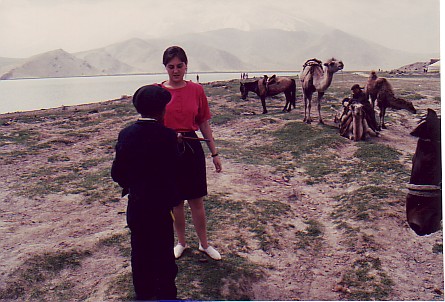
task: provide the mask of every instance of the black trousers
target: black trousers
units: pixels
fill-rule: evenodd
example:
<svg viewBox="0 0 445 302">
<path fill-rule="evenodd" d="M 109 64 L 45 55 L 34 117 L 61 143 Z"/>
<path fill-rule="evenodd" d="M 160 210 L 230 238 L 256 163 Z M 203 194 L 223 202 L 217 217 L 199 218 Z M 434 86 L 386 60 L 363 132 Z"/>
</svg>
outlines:
<svg viewBox="0 0 445 302">
<path fill-rule="evenodd" d="M 177 295 L 177 290 L 175 280 L 178 270 L 175 260 L 173 249 L 174 249 L 174 241 L 173 220 L 169 212 L 152 217 L 147 217 L 144 222 L 137 223 L 130 226 L 131 234 L 131 260 L 134 288 L 136 295 L 136 300 L 175 300 Z"/>
</svg>

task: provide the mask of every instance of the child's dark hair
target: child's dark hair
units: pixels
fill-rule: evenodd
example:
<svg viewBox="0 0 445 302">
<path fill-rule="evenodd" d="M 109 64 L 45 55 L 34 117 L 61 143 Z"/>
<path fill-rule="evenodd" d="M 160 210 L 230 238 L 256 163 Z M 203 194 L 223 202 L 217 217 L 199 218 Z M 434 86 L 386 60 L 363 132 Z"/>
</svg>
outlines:
<svg viewBox="0 0 445 302">
<path fill-rule="evenodd" d="M 162 113 L 167 103 L 171 100 L 171 96 L 170 92 L 161 87 L 157 85 L 147 85 L 143 86 L 136 91 L 133 96 L 132 101 L 138 113 L 144 116 L 149 116 L 153 117 Z"/>
<path fill-rule="evenodd" d="M 185 52 L 181 47 L 177 46 L 170 46 L 172 47 L 168 47 L 164 52 L 163 57 L 163 65 L 166 66 L 170 60 L 171 60 L 176 57 L 180 60 L 186 64 L 188 64 L 188 61 L 187 56 Z"/>
</svg>

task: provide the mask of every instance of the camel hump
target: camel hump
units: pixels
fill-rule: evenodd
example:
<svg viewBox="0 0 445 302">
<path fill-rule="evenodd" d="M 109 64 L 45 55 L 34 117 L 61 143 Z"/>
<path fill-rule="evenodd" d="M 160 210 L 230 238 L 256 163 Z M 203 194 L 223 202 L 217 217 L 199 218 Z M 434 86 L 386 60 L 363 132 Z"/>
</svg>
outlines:
<svg viewBox="0 0 445 302">
<path fill-rule="evenodd" d="M 321 67 L 322 67 L 322 61 L 319 60 L 315 58 L 313 58 L 308 60 L 304 63 L 303 68 L 303 69 L 308 66 L 312 66 L 317 65 Z"/>
<path fill-rule="evenodd" d="M 381 87 L 385 85 L 389 85 L 389 83 L 386 78 L 378 78 L 377 80 L 376 78 L 375 84 L 377 88 Z"/>
</svg>

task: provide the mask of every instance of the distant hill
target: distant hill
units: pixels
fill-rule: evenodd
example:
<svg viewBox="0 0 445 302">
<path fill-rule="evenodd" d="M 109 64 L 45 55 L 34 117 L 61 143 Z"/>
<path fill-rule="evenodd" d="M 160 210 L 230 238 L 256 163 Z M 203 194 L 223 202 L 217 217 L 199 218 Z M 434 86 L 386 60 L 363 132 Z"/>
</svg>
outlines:
<svg viewBox="0 0 445 302">
<path fill-rule="evenodd" d="M 302 30 L 287 31 L 278 29 L 267 29 L 252 31 L 245 31 L 234 29 L 225 29 L 167 37 L 163 39 L 132 39 L 97 49 L 71 54 L 61 49 L 34 56 L 25 60 L 14 61 L 3 57 L 0 63 L 1 79 L 45 77 L 57 77 L 165 72 L 162 63 L 162 53 L 170 45 L 180 45 L 186 50 L 189 60 L 189 72 L 258 71 L 293 71 L 300 70 L 307 59 L 314 57 L 323 60 L 333 57 L 343 60 L 346 70 L 390 70 L 418 61 L 427 61 L 439 54 L 416 54 L 390 49 L 383 46 L 337 30 L 318 30 L 310 31 L 307 27 Z M 2 71 L 2 60 L 14 66 Z"/>
<path fill-rule="evenodd" d="M 431 59 L 430 61 L 422 62 L 417 62 L 405 65 L 391 71 L 391 73 L 422 73 L 427 71 L 432 72 L 439 72 L 438 68 L 440 67 L 439 59 Z"/>
<path fill-rule="evenodd" d="M 104 73 L 95 68 L 86 61 L 76 57 L 61 49 L 56 50 L 41 54 L 30 58 L 1 76 L 0 79 L 32 78 L 55 77 L 85 76 L 92 75 L 99 75 Z"/>
</svg>

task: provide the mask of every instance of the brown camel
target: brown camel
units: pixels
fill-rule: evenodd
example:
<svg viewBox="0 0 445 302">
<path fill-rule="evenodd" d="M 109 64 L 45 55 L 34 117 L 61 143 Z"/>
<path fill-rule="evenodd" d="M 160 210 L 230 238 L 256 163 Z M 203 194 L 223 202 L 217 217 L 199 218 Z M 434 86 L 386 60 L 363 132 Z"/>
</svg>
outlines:
<svg viewBox="0 0 445 302">
<path fill-rule="evenodd" d="M 366 139 L 367 135 L 372 136 L 377 136 L 377 133 L 372 130 L 369 126 L 366 119 L 366 115 L 363 104 L 357 103 L 353 103 L 349 105 L 344 105 L 344 113 L 340 119 L 340 134 L 343 136 L 355 141 L 364 140 Z"/>
<path fill-rule="evenodd" d="M 372 71 L 369 77 L 365 88 L 365 92 L 368 97 L 371 97 L 371 102 L 374 109 L 375 105 L 375 100 L 377 100 L 377 105 L 380 111 L 379 116 L 379 123 L 378 130 L 387 128 L 384 123 L 384 118 L 386 111 L 387 107 L 398 110 L 403 109 L 407 110 L 412 113 L 416 113 L 416 110 L 411 102 L 400 98 L 396 98 L 393 91 L 392 86 L 386 78 L 379 78 L 374 70 Z"/>
<path fill-rule="evenodd" d="M 321 115 L 321 100 L 325 92 L 332 83 L 333 75 L 336 71 L 342 70 L 344 66 L 343 62 L 332 58 L 327 61 L 324 65 L 324 69 L 323 69 L 322 62 L 316 59 L 311 59 L 305 62 L 300 78 L 301 81 L 305 107 L 305 116 L 303 121 L 309 124 L 312 122 L 311 115 L 310 117 L 312 94 L 318 92 L 318 105 L 317 105 L 319 116 L 319 123 L 324 124 Z"/>
</svg>

